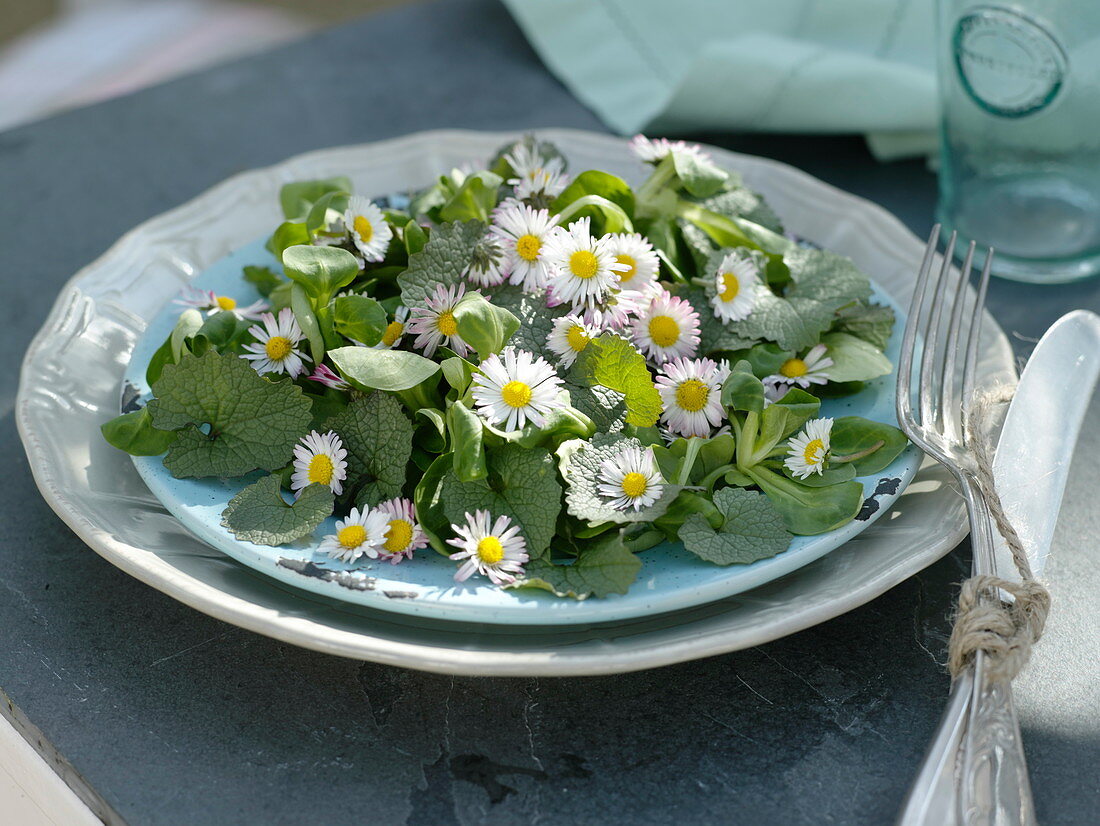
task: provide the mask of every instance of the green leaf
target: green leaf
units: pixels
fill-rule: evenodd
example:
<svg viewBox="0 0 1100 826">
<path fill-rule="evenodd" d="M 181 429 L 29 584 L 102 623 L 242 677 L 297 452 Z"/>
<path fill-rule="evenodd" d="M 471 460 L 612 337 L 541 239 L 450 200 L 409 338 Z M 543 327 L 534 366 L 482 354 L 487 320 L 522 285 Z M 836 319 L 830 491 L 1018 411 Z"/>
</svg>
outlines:
<svg viewBox="0 0 1100 826">
<path fill-rule="evenodd" d="M 444 378 L 454 391 L 457 397 L 463 396 L 469 387 L 474 373 L 477 369 L 475 365 L 460 356 L 449 356 L 440 363 Z"/>
<path fill-rule="evenodd" d="M 440 220 L 447 222 L 473 220 L 488 223 L 492 211 L 497 203 L 497 193 L 504 179 L 492 172 L 483 170 L 467 176 L 457 191 L 440 209 Z"/>
<path fill-rule="evenodd" d="M 341 335 L 372 348 L 380 341 L 386 329 L 389 320 L 386 312 L 376 300 L 362 295 L 338 296 L 333 303 L 333 323 L 335 331 Z"/>
<path fill-rule="evenodd" d="M 820 409 L 820 400 L 815 396 L 799 388 L 791 388 L 780 400 L 767 407 L 760 416 L 760 435 L 757 441 L 754 453 L 758 460 L 769 454 L 779 442 L 795 433 L 811 418 L 817 415 Z"/>
<path fill-rule="evenodd" d="M 559 597 L 582 600 L 589 597 L 603 598 L 611 594 L 625 594 L 637 577 L 642 565 L 641 560 L 627 548 L 619 530 L 587 541 L 574 561 L 569 564 L 555 564 L 546 559 L 534 559 L 526 565 L 525 577 L 506 588 L 532 587 L 543 589 Z"/>
<path fill-rule="evenodd" d="M 730 375 L 723 384 L 721 396 L 722 405 L 741 411 L 754 411 L 760 414 L 764 409 L 764 387 L 762 381 L 754 375 L 751 364 L 744 359 L 735 364 Z"/>
<path fill-rule="evenodd" d="M 835 332 L 825 334 L 820 341 L 827 346 L 826 355 L 834 363 L 825 370 L 830 381 L 839 382 L 864 381 L 888 374 L 893 370 L 890 360 L 872 344 L 862 339 L 846 333 Z"/>
<path fill-rule="evenodd" d="M 440 368 L 436 362 L 411 352 L 350 346 L 329 350 L 328 355 L 342 376 L 351 384 L 361 390 L 368 391 L 376 389 L 393 392 L 413 388 L 437 374 Z"/>
<path fill-rule="evenodd" d="M 184 354 L 186 340 L 192 337 L 202 328 L 204 321 L 202 314 L 196 309 L 191 308 L 184 311 L 179 317 L 170 337 L 170 348 L 173 363 L 178 363 Z"/>
<path fill-rule="evenodd" d="M 644 448 L 636 438 L 612 434 L 596 433 L 589 442 L 565 442 L 558 451 L 562 474 L 566 481 L 566 504 L 568 512 L 578 519 L 593 524 L 608 522 L 623 524 L 634 522 L 649 522 L 661 516 L 680 490 L 678 486 L 665 482 L 660 498 L 649 507 L 641 510 L 619 510 L 611 506 L 606 499 L 598 493 L 600 467 L 604 461 L 618 457 L 625 448 Z"/>
<path fill-rule="evenodd" d="M 670 154 L 677 176 L 689 194 L 698 198 L 706 198 L 715 194 L 725 186 L 730 175 L 706 156 L 672 147 Z"/>
<path fill-rule="evenodd" d="M 220 351 L 230 345 L 250 327 L 252 323 L 237 318 L 232 312 L 220 311 L 207 318 L 203 324 L 196 333 L 195 337 L 202 336 L 212 345 Z"/>
<path fill-rule="evenodd" d="M 280 204 L 285 217 L 289 220 L 303 219 L 308 213 L 312 207 L 313 203 L 329 192 L 340 191 L 351 191 L 351 183 L 348 178 L 341 176 L 332 178 L 312 180 L 288 183 L 281 188 L 279 196 Z"/>
<path fill-rule="evenodd" d="M 547 338 L 551 331 L 555 320 L 569 313 L 571 308 L 566 304 L 547 309 L 545 295 L 526 295 L 518 285 L 502 285 L 492 288 L 491 302 L 496 306 L 507 310 L 520 321 L 519 326 L 512 336 L 510 343 L 518 348 L 537 354 L 545 352 Z"/>
<path fill-rule="evenodd" d="M 312 236 L 325 234 L 332 235 L 332 231 L 326 232 L 334 224 L 342 228 L 343 215 L 347 209 L 350 196 L 350 192 L 339 190 L 334 190 L 324 194 L 313 203 L 304 222 L 308 233 Z"/>
<path fill-rule="evenodd" d="M 779 217 L 759 194 L 741 185 L 737 185 L 706 198 L 701 204 L 713 212 L 729 217 L 743 218 L 776 233 L 783 233 L 783 226 Z"/>
<path fill-rule="evenodd" d="M 352 282 L 359 273 L 359 267 L 353 255 L 344 249 L 328 246 L 296 245 L 287 248 L 282 255 L 282 260 L 287 276 L 302 287 L 316 302 L 316 307 L 325 307 L 335 293 Z"/>
<path fill-rule="evenodd" d="M 500 351 L 520 326 L 519 319 L 508 310 L 487 301 L 480 292 L 466 293 L 453 310 L 454 319 L 457 325 L 459 337 L 476 350 L 481 360 Z"/>
<path fill-rule="evenodd" d="M 450 534 L 450 523 L 443 509 L 442 496 L 444 482 L 448 479 L 453 479 L 453 461 L 450 453 L 437 456 L 423 474 L 415 487 L 413 499 L 418 521 L 425 532 L 433 548 L 442 555 L 449 556 L 452 549 L 443 541 L 443 537 Z"/>
<path fill-rule="evenodd" d="M 872 294 L 869 278 L 859 270 L 850 259 L 824 250 L 797 247 L 783 255 L 783 260 L 789 269 L 793 284 L 785 291 L 788 299 L 811 299 L 827 306 L 831 312 L 854 301 L 866 300 Z"/>
<path fill-rule="evenodd" d="M 593 385 L 597 384 L 623 394 L 627 410 L 626 423 L 640 427 L 648 427 L 656 423 L 663 408 L 660 396 L 654 384 L 644 357 L 631 343 L 620 337 L 612 334 L 604 334 L 591 340 L 586 348 L 579 355 L 571 374 L 573 383 Z"/>
<path fill-rule="evenodd" d="M 785 528 L 781 515 L 767 497 L 760 493 L 737 488 L 727 487 L 714 493 L 714 504 L 724 517 L 723 525 L 717 531 L 699 514 L 689 514 L 679 531 L 679 536 L 688 551 L 715 565 L 748 564 L 777 555 L 788 548 L 792 537 Z"/>
<path fill-rule="evenodd" d="M 629 218 L 633 218 L 635 202 L 634 193 L 626 182 L 617 176 L 600 170 L 593 169 L 580 173 L 557 197 L 552 203 L 550 209 L 552 214 L 560 213 L 575 202 L 586 196 L 595 195 L 617 205 Z M 580 215 L 572 217 L 574 221 Z"/>
<path fill-rule="evenodd" d="M 275 230 L 270 243 L 272 252 L 280 261 L 285 250 L 292 246 L 310 244 L 310 237 L 305 224 L 298 222 L 284 222 Z"/>
<path fill-rule="evenodd" d="M 171 363 L 175 363 L 172 351 L 172 341 L 170 335 L 153 354 L 147 367 L 145 376 L 146 382 L 150 387 L 158 380 L 165 365 Z"/>
<path fill-rule="evenodd" d="M 815 535 L 839 528 L 851 521 L 860 510 L 863 500 L 863 486 L 858 482 L 852 481 L 821 487 L 808 487 L 760 465 L 743 469 L 763 491 L 782 516 L 786 529 L 797 535 Z"/>
<path fill-rule="evenodd" d="M 447 408 L 446 423 L 453 451 L 453 466 L 455 475 L 460 481 L 467 482 L 485 478 L 488 472 L 483 445 L 483 426 L 481 418 L 473 411 L 461 403 L 453 403 Z"/>
<path fill-rule="evenodd" d="M 801 297 L 784 298 L 776 295 L 764 284 L 756 284 L 756 303 L 750 315 L 745 319 L 727 324 L 727 328 L 732 334 L 754 342 L 763 339 L 777 342 L 784 350 L 799 351 L 817 344 L 823 332 L 833 323 L 835 309 L 817 300 Z"/>
<path fill-rule="evenodd" d="M 290 305 L 296 321 L 308 341 L 312 358 L 315 364 L 320 364 L 325 354 L 325 341 L 319 321 L 314 311 L 313 303 L 300 283 L 294 282 L 291 288 Z"/>
<path fill-rule="evenodd" d="M 286 280 L 282 275 L 267 267 L 250 265 L 243 268 L 243 279 L 254 286 L 263 297 L 268 297 L 272 291 Z"/>
<path fill-rule="evenodd" d="M 313 483 L 303 489 L 295 502 L 289 503 L 284 499 L 278 475 L 269 475 L 246 487 L 232 498 L 222 513 L 222 523 L 237 539 L 269 546 L 286 544 L 311 534 L 333 511 L 334 497 L 328 485 Z"/>
<path fill-rule="evenodd" d="M 908 440 L 902 431 L 893 426 L 865 419 L 861 417 L 850 416 L 835 419 L 830 433 L 830 453 L 835 456 L 845 456 L 859 453 L 872 448 L 877 442 L 883 442 L 882 446 L 866 456 L 851 462 L 857 475 L 864 476 L 877 473 L 885 469 L 907 446 Z"/>
<path fill-rule="evenodd" d="M 385 393 L 375 392 L 368 396 L 355 399 L 340 413 L 328 421 L 326 427 L 339 435 L 347 451 L 349 489 L 362 484 L 356 499 L 357 503 L 375 505 L 382 501 L 401 495 L 407 476 L 407 468 L 412 450 L 414 427 L 397 399 Z"/>
<path fill-rule="evenodd" d="M 443 480 L 441 501 L 446 517 L 451 523 L 460 524 L 465 523 L 465 514 L 481 509 L 487 509 L 494 517 L 508 515 L 520 528 L 526 539 L 528 552 L 533 557 L 539 556 L 548 548 L 555 531 L 557 518 L 561 508 L 562 491 L 553 459 L 549 452 L 540 448 L 527 449 L 517 445 L 507 444 L 487 451 L 488 475 L 486 479 L 464 482 L 451 475 Z"/>
<path fill-rule="evenodd" d="M 413 218 L 404 226 L 403 237 L 406 248 L 407 254 L 411 256 L 421 251 L 427 242 L 427 234 L 422 226 Z"/>
<path fill-rule="evenodd" d="M 895 323 L 895 313 L 889 306 L 859 302 L 841 310 L 834 331 L 848 333 L 872 344 L 880 350 L 885 350 L 892 334 Z"/>
<path fill-rule="evenodd" d="M 573 406 L 593 421 L 598 432 L 613 433 L 620 432 L 625 424 L 626 407 L 624 394 L 599 385 L 585 386 L 571 383 L 567 380 L 564 385 L 569 394 Z"/>
<path fill-rule="evenodd" d="M 300 388 L 288 381 L 272 382 L 258 375 L 247 361 L 234 355 L 220 355 L 212 351 L 201 357 L 186 356 L 176 365 L 166 365 L 160 378 L 152 388 L 156 398 L 147 405 L 154 426 L 163 430 L 179 430 L 179 438 L 169 449 L 164 463 L 174 477 L 239 476 L 258 468 L 273 471 L 290 462 L 294 446 L 309 426 L 311 404 Z M 198 428 L 209 424 L 209 434 Z"/>
<path fill-rule="evenodd" d="M 141 456 L 155 456 L 164 453 L 177 438 L 177 432 L 155 429 L 147 408 L 142 408 L 116 417 L 102 424 L 101 431 L 105 440 L 111 445 L 132 455 Z"/>
<path fill-rule="evenodd" d="M 402 303 L 408 307 L 422 306 L 426 299 L 434 295 L 437 286 L 448 287 L 462 282 L 463 273 L 472 260 L 475 250 L 485 231 L 485 225 L 479 221 L 469 221 L 464 223 L 454 222 L 442 224 L 434 229 L 421 251 L 409 257 L 408 269 L 397 278 L 401 291 Z"/>
</svg>

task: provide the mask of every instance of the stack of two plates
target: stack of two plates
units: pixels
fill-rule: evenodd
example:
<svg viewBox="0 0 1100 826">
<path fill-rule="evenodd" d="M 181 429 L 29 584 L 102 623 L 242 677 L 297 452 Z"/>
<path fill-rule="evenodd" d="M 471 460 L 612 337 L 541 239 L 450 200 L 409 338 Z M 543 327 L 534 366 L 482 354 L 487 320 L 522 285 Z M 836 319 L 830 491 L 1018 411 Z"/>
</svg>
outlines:
<svg viewBox="0 0 1100 826">
<path fill-rule="evenodd" d="M 910 448 L 877 477 L 864 479 L 866 501 L 859 518 L 841 529 L 818 537 L 798 537 L 786 553 L 746 566 L 714 567 L 671 545 L 645 552 L 640 576 L 627 595 L 575 602 L 532 591 L 501 591 L 486 584 L 455 586 L 453 563 L 427 550 L 401 566 L 346 567 L 303 547 L 268 548 L 235 541 L 218 524 L 227 493 L 221 482 L 172 481 L 158 459 L 132 459 L 102 442 L 98 425 L 118 412 L 120 392 L 128 399 L 144 391 L 142 375 L 151 352 L 167 336 L 179 311 L 170 304 L 184 285 L 239 293 L 241 265 L 269 263 L 261 241 L 278 222 L 278 187 L 292 180 L 348 175 L 359 193 L 377 196 L 426 186 L 440 170 L 487 157 L 515 135 L 435 131 L 388 142 L 311 153 L 270 168 L 238 175 L 185 205 L 139 226 L 69 282 L 27 354 L 17 406 L 18 423 L 40 490 L 56 512 L 99 554 L 142 581 L 210 615 L 281 640 L 343 656 L 447 673 L 516 676 L 603 674 L 652 667 L 753 646 L 822 622 L 868 601 L 942 556 L 966 534 L 965 511 L 943 472 Z M 715 159 L 765 195 L 793 232 L 819 245 L 852 258 L 876 283 L 876 299 L 904 313 L 924 245 L 884 210 L 782 164 L 712 148 Z M 641 171 L 622 140 L 594 134 L 548 130 L 540 135 L 561 147 L 574 170 L 602 168 L 635 182 Z M 827 402 L 822 413 L 893 421 L 894 377 L 884 377 L 854 397 Z M 988 316 L 983 327 L 982 381 L 1012 377 L 1012 355 L 1005 336 Z M 900 334 L 896 332 L 886 353 L 896 364 Z"/>
</svg>

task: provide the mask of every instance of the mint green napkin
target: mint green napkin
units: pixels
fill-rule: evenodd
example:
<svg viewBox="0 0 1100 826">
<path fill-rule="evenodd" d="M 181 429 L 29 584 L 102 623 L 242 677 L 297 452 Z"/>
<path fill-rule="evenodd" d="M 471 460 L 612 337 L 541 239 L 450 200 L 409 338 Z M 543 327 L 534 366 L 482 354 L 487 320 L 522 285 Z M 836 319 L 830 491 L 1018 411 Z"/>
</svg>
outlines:
<svg viewBox="0 0 1100 826">
<path fill-rule="evenodd" d="M 832 133 L 865 133 L 874 152 L 882 158 L 932 152 L 937 114 L 933 50 L 933 0 L 504 0 L 539 55 L 580 100 L 593 109 L 612 129 L 624 134 L 647 130 L 659 133 L 705 130 Z"/>
</svg>

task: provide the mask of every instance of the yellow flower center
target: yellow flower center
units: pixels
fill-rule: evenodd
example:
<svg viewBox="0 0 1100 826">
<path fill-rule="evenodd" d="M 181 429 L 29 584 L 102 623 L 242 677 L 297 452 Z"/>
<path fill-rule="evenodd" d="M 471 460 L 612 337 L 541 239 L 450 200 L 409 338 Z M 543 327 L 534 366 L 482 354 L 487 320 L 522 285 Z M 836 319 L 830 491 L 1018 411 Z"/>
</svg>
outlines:
<svg viewBox="0 0 1100 826">
<path fill-rule="evenodd" d="M 811 465 L 816 465 L 821 463 L 824 459 L 824 442 L 820 439 L 812 439 L 806 446 L 803 453 L 803 457 L 806 464 Z"/>
<path fill-rule="evenodd" d="M 400 518 L 390 521 L 385 537 L 384 549 L 391 554 L 401 551 L 408 547 L 412 540 L 414 531 L 412 525 L 407 521 Z"/>
<path fill-rule="evenodd" d="M 632 257 L 628 255 L 619 255 L 615 257 L 619 264 L 624 264 L 630 268 L 625 271 L 621 271 L 618 273 L 621 283 L 625 284 L 633 279 L 636 274 L 636 260 Z"/>
<path fill-rule="evenodd" d="M 357 524 L 353 524 L 345 527 L 338 531 L 337 536 L 337 541 L 345 548 L 350 550 L 358 547 L 366 541 L 367 536 L 365 528 L 361 525 Z"/>
<path fill-rule="evenodd" d="M 645 475 L 638 472 L 630 472 L 625 474 L 621 482 L 621 487 L 624 493 L 628 498 L 635 499 L 641 496 L 646 492 L 648 485 Z"/>
<path fill-rule="evenodd" d="M 568 344 L 574 352 L 580 352 L 585 349 L 591 339 L 587 335 L 583 326 L 579 325 L 574 325 L 567 331 L 566 338 Z"/>
<path fill-rule="evenodd" d="M 310 483 L 330 484 L 334 471 L 334 466 L 330 457 L 325 454 L 316 454 L 310 461 L 307 472 Z"/>
<path fill-rule="evenodd" d="M 598 260 L 594 253 L 587 250 L 580 250 L 573 253 L 570 257 L 569 265 L 572 272 L 576 277 L 587 280 L 595 276 L 598 270 Z"/>
<path fill-rule="evenodd" d="M 438 315 L 436 321 L 436 325 L 439 332 L 448 337 L 455 336 L 458 330 L 457 325 L 452 310 L 445 310 Z"/>
<path fill-rule="evenodd" d="M 504 385 L 501 390 L 501 395 L 504 403 L 513 408 L 521 408 L 526 406 L 530 402 L 532 395 L 532 391 L 529 385 L 523 382 L 513 380 Z"/>
<path fill-rule="evenodd" d="M 481 561 L 490 565 L 496 564 L 503 560 L 504 556 L 504 549 L 502 544 L 498 538 L 494 536 L 487 536 L 480 540 L 476 548 L 476 552 Z"/>
<path fill-rule="evenodd" d="M 680 336 L 680 326 L 671 316 L 659 315 L 650 319 L 648 327 L 650 336 L 654 343 L 661 347 L 668 347 L 676 343 Z"/>
<path fill-rule="evenodd" d="M 369 220 L 363 216 L 355 216 L 353 223 L 354 230 L 358 235 L 363 243 L 370 243 L 374 232 L 373 227 Z"/>
<path fill-rule="evenodd" d="M 396 341 L 400 338 L 404 331 L 404 324 L 398 321 L 394 321 L 387 326 L 382 337 L 382 343 L 388 346 L 393 346 Z"/>
<path fill-rule="evenodd" d="M 780 368 L 780 374 L 785 377 L 790 378 L 797 378 L 805 375 L 808 371 L 807 364 L 801 359 L 797 358 L 793 358 L 786 361 Z"/>
<path fill-rule="evenodd" d="M 537 236 L 530 234 L 526 234 L 517 239 L 516 244 L 516 250 L 518 255 L 523 259 L 527 261 L 534 261 L 538 256 L 541 250 L 541 241 Z"/>
<path fill-rule="evenodd" d="M 696 412 L 702 409 L 707 403 L 710 392 L 708 385 L 697 379 L 688 379 L 681 383 L 676 389 L 676 400 L 679 407 L 689 412 Z"/>
<path fill-rule="evenodd" d="M 216 303 L 219 309 L 225 311 L 231 311 L 237 308 L 237 302 L 233 298 L 225 296 L 220 296 L 216 298 Z"/>
<path fill-rule="evenodd" d="M 725 272 L 720 275 L 723 287 L 719 297 L 724 302 L 730 302 L 737 298 L 740 291 L 740 285 L 738 277 L 733 272 Z"/>
<path fill-rule="evenodd" d="M 281 336 L 271 336 L 265 344 L 265 351 L 268 358 L 274 361 L 280 361 L 286 358 L 291 352 L 293 347 L 292 343 L 288 338 Z"/>
</svg>

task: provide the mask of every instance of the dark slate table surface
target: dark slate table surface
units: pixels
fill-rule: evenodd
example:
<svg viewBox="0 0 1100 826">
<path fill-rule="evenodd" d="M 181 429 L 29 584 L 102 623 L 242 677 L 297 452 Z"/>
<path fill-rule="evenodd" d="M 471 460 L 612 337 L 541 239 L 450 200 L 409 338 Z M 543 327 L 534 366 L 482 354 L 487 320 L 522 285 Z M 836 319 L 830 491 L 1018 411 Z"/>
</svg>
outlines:
<svg viewBox="0 0 1100 826">
<path fill-rule="evenodd" d="M 942 664 L 955 585 L 969 569 L 966 546 L 858 611 L 765 647 L 649 672 L 593 679 L 455 679 L 346 660 L 298 649 L 208 618 L 133 580 L 91 552 L 56 518 L 35 490 L 14 425 L 15 364 L 64 281 L 132 226 L 203 191 L 229 175 L 319 147 L 391 137 L 426 128 L 525 129 L 554 126 L 604 128 L 543 67 L 505 11 L 490 0 L 453 0 L 382 13 L 273 52 L 0 135 L 0 241 L 5 299 L 0 305 L 0 334 L 11 369 L 0 374 L 0 452 L 6 471 L 1 501 L 0 678 L 5 710 L 106 819 L 141 824 L 354 822 L 426 824 L 513 823 L 886 823 L 893 819 L 940 715 L 949 685 Z M 916 160 L 878 166 L 857 138 L 699 134 L 695 139 L 783 160 L 891 208 L 921 236 L 930 228 L 935 178 Z M 1100 735 L 1087 714 L 1063 714 L 1066 693 L 1048 683 L 1021 707 L 1040 815 L 1046 823 L 1088 821 L 1099 804 Z M 989 303 L 1022 357 L 1051 322 L 1072 307 L 1100 308 L 1100 281 L 1074 286 L 1041 288 L 997 282 Z M 1091 509 L 1078 506 L 1057 541 L 1069 546 L 1097 528 Z"/>
</svg>

